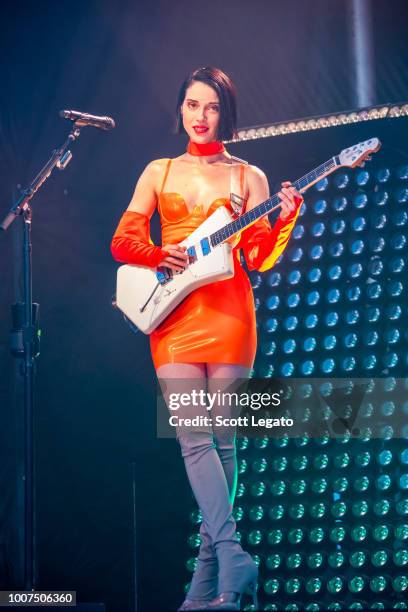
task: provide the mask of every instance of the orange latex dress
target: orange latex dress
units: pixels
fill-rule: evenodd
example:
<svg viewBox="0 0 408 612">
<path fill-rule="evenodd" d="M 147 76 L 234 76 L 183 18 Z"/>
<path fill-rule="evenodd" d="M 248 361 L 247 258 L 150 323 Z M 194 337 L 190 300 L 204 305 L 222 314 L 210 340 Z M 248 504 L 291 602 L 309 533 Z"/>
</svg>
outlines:
<svg viewBox="0 0 408 612">
<path fill-rule="evenodd" d="M 237 238 L 233 249 L 234 263 L 234 276 L 230 279 L 214 282 L 194 290 L 175 309 L 150 335 L 150 347 L 155 368 L 167 363 L 191 363 L 202 362 L 236 364 L 253 367 L 257 345 L 256 320 L 252 288 L 248 277 L 241 264 L 240 252 L 242 248 L 249 269 L 263 271 L 270 269 L 285 248 L 299 213 L 299 207 L 284 220 L 279 218 L 272 229 L 266 216 L 259 220 L 241 233 Z M 230 199 L 220 198 L 213 201 L 206 212 L 199 204 L 190 213 L 181 194 L 163 191 L 172 160 L 169 158 L 158 200 L 158 211 L 160 216 L 162 233 L 162 244 L 178 244 L 194 231 L 218 206 L 226 206 L 231 210 Z M 157 266 L 157 262 L 160 258 L 160 248 L 152 245 L 146 222 L 147 217 L 128 211 L 125 212 L 112 240 L 111 251 L 116 260 L 126 263 L 138 263 L 138 255 L 132 255 L 132 220 L 138 224 L 136 235 L 141 240 L 140 223 L 144 225 L 144 237 L 142 249 L 151 249 L 151 267 Z M 244 163 L 241 167 L 241 194 L 243 185 L 245 167 Z M 148 265 L 144 259 L 141 264 Z"/>
</svg>

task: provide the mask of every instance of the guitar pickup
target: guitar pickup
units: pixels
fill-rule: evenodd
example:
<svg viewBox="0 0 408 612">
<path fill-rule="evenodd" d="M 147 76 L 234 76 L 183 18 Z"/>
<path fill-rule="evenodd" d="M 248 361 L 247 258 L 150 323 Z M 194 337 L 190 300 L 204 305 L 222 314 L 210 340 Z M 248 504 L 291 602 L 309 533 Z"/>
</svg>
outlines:
<svg viewBox="0 0 408 612">
<path fill-rule="evenodd" d="M 202 252 L 203 256 L 204 256 L 208 255 L 211 251 L 210 243 L 208 238 L 203 238 L 200 242 Z"/>
<path fill-rule="evenodd" d="M 173 276 L 173 270 L 169 268 L 163 266 L 157 268 L 156 276 L 160 284 L 163 285 L 172 280 Z"/>
<path fill-rule="evenodd" d="M 196 261 L 197 261 L 197 257 L 196 250 L 194 246 L 192 246 L 187 249 L 187 252 L 189 259 L 188 261 L 190 265 Z"/>
</svg>

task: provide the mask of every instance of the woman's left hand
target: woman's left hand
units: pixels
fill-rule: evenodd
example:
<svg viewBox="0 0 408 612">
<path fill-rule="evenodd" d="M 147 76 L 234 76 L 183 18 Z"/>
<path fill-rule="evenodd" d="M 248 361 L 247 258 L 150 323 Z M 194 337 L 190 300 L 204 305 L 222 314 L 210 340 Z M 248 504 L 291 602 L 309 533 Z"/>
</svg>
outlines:
<svg viewBox="0 0 408 612">
<path fill-rule="evenodd" d="M 304 199 L 302 195 L 293 187 L 290 181 L 282 182 L 282 190 L 277 193 L 282 203 L 280 217 L 283 220 L 293 211 L 299 207 L 303 203 Z"/>
</svg>

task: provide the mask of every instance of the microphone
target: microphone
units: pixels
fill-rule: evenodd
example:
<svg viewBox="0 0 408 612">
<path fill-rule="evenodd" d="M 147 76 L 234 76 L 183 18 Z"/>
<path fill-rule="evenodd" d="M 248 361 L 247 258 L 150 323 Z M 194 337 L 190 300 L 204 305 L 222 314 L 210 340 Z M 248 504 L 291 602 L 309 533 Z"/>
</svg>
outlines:
<svg viewBox="0 0 408 612">
<path fill-rule="evenodd" d="M 73 110 L 61 110 L 59 114 L 62 118 L 68 119 L 75 122 L 76 125 L 81 126 L 90 126 L 105 130 L 112 130 L 115 126 L 115 121 L 111 117 L 105 116 L 97 116 Z"/>
</svg>

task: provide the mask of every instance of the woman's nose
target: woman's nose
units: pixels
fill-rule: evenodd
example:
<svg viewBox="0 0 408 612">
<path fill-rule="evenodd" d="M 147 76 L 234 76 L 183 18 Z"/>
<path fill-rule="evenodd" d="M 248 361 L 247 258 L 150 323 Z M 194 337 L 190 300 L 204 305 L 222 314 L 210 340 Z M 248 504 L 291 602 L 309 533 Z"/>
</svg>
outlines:
<svg viewBox="0 0 408 612">
<path fill-rule="evenodd" d="M 198 109 L 198 119 L 205 119 L 206 117 L 206 112 L 204 107 Z"/>
</svg>

